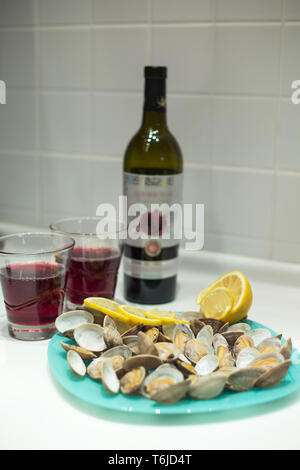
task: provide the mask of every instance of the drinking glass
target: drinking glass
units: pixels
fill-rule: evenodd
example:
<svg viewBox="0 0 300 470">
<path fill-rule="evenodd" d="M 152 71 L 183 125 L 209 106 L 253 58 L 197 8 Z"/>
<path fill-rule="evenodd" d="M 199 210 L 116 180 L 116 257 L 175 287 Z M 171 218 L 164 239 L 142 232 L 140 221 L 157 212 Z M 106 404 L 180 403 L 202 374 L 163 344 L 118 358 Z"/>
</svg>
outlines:
<svg viewBox="0 0 300 470">
<path fill-rule="evenodd" d="M 109 220 L 111 230 L 100 230 L 98 225 L 104 221 L 104 217 L 84 217 L 82 218 L 71 218 L 60 220 L 50 226 L 51 229 L 57 233 L 62 233 L 71 237 L 75 240 L 75 244 L 70 263 L 66 291 L 66 299 L 67 303 L 66 308 L 70 310 L 83 305 L 84 299 L 88 297 L 104 297 L 110 299 L 114 298 L 115 291 L 122 251 L 123 241 L 124 226 L 117 221 Z"/>
<path fill-rule="evenodd" d="M 15 338 L 23 340 L 38 340 L 50 338 L 55 332 L 55 319 L 63 310 L 66 280 L 67 273 L 74 242 L 72 238 L 60 234 L 48 233 L 20 233 L 0 237 L 0 276 L 3 296 L 7 314 L 9 334 Z"/>
</svg>

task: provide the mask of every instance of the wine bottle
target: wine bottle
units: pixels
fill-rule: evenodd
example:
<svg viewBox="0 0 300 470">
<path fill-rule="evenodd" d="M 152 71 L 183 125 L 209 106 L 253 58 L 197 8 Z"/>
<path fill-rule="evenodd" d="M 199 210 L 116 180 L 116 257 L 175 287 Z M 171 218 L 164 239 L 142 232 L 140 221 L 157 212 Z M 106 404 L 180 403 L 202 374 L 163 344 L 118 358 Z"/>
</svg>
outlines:
<svg viewBox="0 0 300 470">
<path fill-rule="evenodd" d="M 161 66 L 157 67 L 148 66 L 144 67 L 145 87 L 143 117 L 141 127 L 130 141 L 125 152 L 123 168 L 123 182 L 124 194 L 127 198 L 128 209 L 133 203 L 143 203 L 147 208 L 146 222 L 151 222 L 151 204 L 165 204 L 181 203 L 182 195 L 182 182 L 183 162 L 181 150 L 176 140 L 168 128 L 166 118 L 166 88 L 167 68 Z M 164 216 L 159 212 L 158 232 L 154 238 L 132 240 L 128 237 L 124 246 L 124 295 L 129 301 L 147 304 L 157 304 L 171 301 L 175 298 L 176 290 L 179 240 L 164 238 L 162 233 L 164 229 Z"/>
</svg>

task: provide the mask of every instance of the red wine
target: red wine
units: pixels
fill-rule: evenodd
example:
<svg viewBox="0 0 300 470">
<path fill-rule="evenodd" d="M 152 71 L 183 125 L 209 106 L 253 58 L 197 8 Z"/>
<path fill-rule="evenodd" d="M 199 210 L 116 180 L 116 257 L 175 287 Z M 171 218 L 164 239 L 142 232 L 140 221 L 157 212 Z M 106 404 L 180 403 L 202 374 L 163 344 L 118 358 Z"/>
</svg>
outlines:
<svg viewBox="0 0 300 470">
<path fill-rule="evenodd" d="M 69 268 L 66 293 L 68 301 L 77 305 L 82 305 L 85 298 L 90 297 L 100 297 L 113 298 L 115 290 L 121 255 L 121 251 L 104 248 L 83 248 L 75 247 L 73 252 Z"/>
<path fill-rule="evenodd" d="M 140 232 L 147 233 L 147 239 L 133 239 L 128 237 L 124 251 L 124 279 L 125 297 L 132 302 L 155 304 L 168 302 L 174 299 L 176 291 L 177 259 L 179 241 L 171 238 L 167 239 L 163 235 L 167 227 L 165 215 L 158 209 L 151 208 L 152 204 L 166 204 L 170 207 L 175 203 L 181 204 L 182 192 L 182 180 L 183 162 L 180 148 L 176 140 L 169 130 L 166 121 L 166 67 L 145 67 L 145 93 L 143 119 L 141 127 L 128 144 L 124 158 L 123 172 L 124 182 L 124 194 L 127 198 L 128 209 L 133 203 L 142 203 L 148 211 L 141 215 L 139 227 Z M 152 220 L 156 220 L 156 229 L 149 230 Z M 133 220 L 128 217 L 129 224 Z"/>
<path fill-rule="evenodd" d="M 43 325 L 53 323 L 58 315 L 62 312 L 65 288 L 64 270 L 62 266 L 57 264 L 43 263 L 30 263 L 24 264 L 9 265 L 1 271 L 1 282 L 6 309 L 9 322 L 18 325 Z"/>
</svg>

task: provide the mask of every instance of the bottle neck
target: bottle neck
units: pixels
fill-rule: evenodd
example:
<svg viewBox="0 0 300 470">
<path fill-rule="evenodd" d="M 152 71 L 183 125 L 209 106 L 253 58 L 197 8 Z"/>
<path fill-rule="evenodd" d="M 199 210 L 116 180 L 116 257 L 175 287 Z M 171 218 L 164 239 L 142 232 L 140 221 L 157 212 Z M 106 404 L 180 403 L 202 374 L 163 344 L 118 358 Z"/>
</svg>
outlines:
<svg viewBox="0 0 300 470">
<path fill-rule="evenodd" d="M 146 78 L 145 83 L 144 103 L 143 114 L 142 126 L 161 128 L 166 127 L 166 80 L 163 78 Z"/>
</svg>

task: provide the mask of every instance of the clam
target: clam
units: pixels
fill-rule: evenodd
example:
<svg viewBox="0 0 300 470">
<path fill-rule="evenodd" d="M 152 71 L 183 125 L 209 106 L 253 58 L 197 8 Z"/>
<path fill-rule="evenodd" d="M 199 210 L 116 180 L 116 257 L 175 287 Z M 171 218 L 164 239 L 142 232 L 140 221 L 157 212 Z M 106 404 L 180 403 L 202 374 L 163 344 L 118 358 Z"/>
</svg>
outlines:
<svg viewBox="0 0 300 470">
<path fill-rule="evenodd" d="M 160 358 L 163 362 L 171 362 L 176 360 L 180 356 L 181 352 L 177 347 L 175 344 L 168 342 L 157 342 L 155 345 L 157 353 Z"/>
<path fill-rule="evenodd" d="M 235 362 L 228 345 L 226 338 L 221 334 L 218 333 L 214 335 L 213 340 L 213 344 L 216 356 L 218 357 L 219 363 L 219 367 L 222 368 L 220 367 L 234 366 Z"/>
<path fill-rule="evenodd" d="M 254 367 L 258 367 L 262 368 L 266 371 L 280 363 L 284 361 L 284 357 L 279 353 L 276 352 L 274 353 L 275 352 L 271 353 L 261 354 L 250 363 L 249 366 Z"/>
<path fill-rule="evenodd" d="M 129 347 L 133 354 L 138 354 L 139 352 L 139 345 L 138 336 L 136 335 L 129 335 L 123 337 L 123 344 Z"/>
<path fill-rule="evenodd" d="M 86 367 L 84 362 L 80 355 L 75 351 L 70 349 L 67 353 L 67 362 L 72 372 L 76 375 L 83 377 L 86 373 Z"/>
<path fill-rule="evenodd" d="M 73 332 L 74 338 L 77 344 L 81 347 L 89 350 L 93 352 L 100 352 L 106 350 L 106 344 L 104 338 L 103 329 L 100 325 L 96 324 L 89 323 L 85 323 L 76 327 Z"/>
<path fill-rule="evenodd" d="M 175 383 L 165 388 L 158 390 L 149 397 L 154 401 L 166 404 L 172 404 L 177 402 L 186 396 L 189 387 L 191 382 L 188 378 L 180 382 Z"/>
<path fill-rule="evenodd" d="M 105 360 L 105 358 L 103 358 L 100 356 L 90 362 L 90 363 L 87 367 L 87 372 L 90 378 L 97 380 L 101 379 L 102 370 L 101 368 L 102 364 Z"/>
<path fill-rule="evenodd" d="M 201 344 L 205 344 L 204 343 L 211 346 L 212 344 L 213 335 L 214 335 L 212 327 L 209 325 L 205 325 L 199 331 L 196 336 L 196 338 Z"/>
<path fill-rule="evenodd" d="M 139 349 L 139 353 L 142 354 L 158 355 L 157 349 L 156 348 L 151 337 L 145 333 L 141 331 L 140 330 L 137 334 L 138 340 Z"/>
<path fill-rule="evenodd" d="M 219 360 L 217 356 L 209 354 L 203 357 L 199 360 L 195 366 L 195 368 L 197 375 L 207 375 L 212 373 L 213 372 L 218 368 L 219 364 Z"/>
<path fill-rule="evenodd" d="M 233 351 L 236 356 L 238 356 L 241 351 L 246 348 L 254 348 L 254 342 L 251 336 L 247 335 L 248 334 L 243 334 L 237 338 L 233 346 Z"/>
<path fill-rule="evenodd" d="M 83 324 L 91 323 L 92 325 L 94 322 L 94 318 L 92 314 L 84 310 L 73 310 L 75 311 L 70 311 L 63 313 L 56 318 L 55 322 L 55 326 L 58 331 L 62 334 L 69 337 L 73 338 L 73 332 L 75 328 Z"/>
<path fill-rule="evenodd" d="M 133 354 L 130 348 L 126 345 L 121 345 L 110 349 L 108 349 L 102 353 L 101 357 L 104 358 L 106 357 L 121 356 L 125 359 L 130 358 L 132 355 Z"/>
<path fill-rule="evenodd" d="M 237 371 L 237 367 L 233 366 L 229 366 L 227 367 L 223 367 L 218 369 L 219 374 L 220 373 L 224 373 L 227 377 L 228 376 L 234 372 Z"/>
<path fill-rule="evenodd" d="M 153 342 L 156 342 L 158 339 L 160 332 L 158 328 L 154 327 L 153 327 L 149 329 L 145 332 L 146 335 L 150 337 Z"/>
<path fill-rule="evenodd" d="M 176 383 L 180 382 L 184 380 L 184 376 L 177 368 L 170 364 L 166 363 L 161 365 L 146 377 L 142 386 L 141 391 L 142 395 L 149 398 L 151 394 L 156 392 Z"/>
<path fill-rule="evenodd" d="M 176 317 L 180 320 L 182 320 L 190 322 L 195 319 L 199 319 L 203 318 L 203 314 L 202 314 L 198 311 L 186 311 L 181 314 L 176 315 Z"/>
<path fill-rule="evenodd" d="M 191 339 L 185 343 L 184 354 L 192 363 L 198 363 L 198 362 L 201 358 L 207 354 L 207 348 L 196 339 Z"/>
<path fill-rule="evenodd" d="M 64 350 L 68 352 L 70 350 L 76 351 L 81 357 L 84 360 L 91 360 L 97 357 L 93 352 L 86 349 L 82 348 L 78 346 L 72 345 L 62 342 L 60 342 L 60 343 Z"/>
<path fill-rule="evenodd" d="M 264 373 L 264 369 L 257 367 L 245 367 L 238 370 L 230 374 L 227 378 L 226 386 L 232 390 L 237 391 L 246 391 L 252 389 L 260 376 Z"/>
<path fill-rule="evenodd" d="M 103 320 L 103 325 L 102 325 L 105 329 L 105 327 L 109 327 L 116 328 L 116 324 L 113 318 L 108 315 L 105 315 L 104 319 Z"/>
<path fill-rule="evenodd" d="M 258 351 L 256 348 L 252 347 L 246 347 L 241 350 L 237 356 L 236 361 L 236 367 L 239 368 L 244 368 L 251 364 L 254 360 L 260 356 Z"/>
<path fill-rule="evenodd" d="M 238 323 L 236 323 L 228 327 L 227 331 L 241 331 L 245 333 L 246 334 L 249 330 L 250 332 L 250 325 L 246 323 L 242 322 Z"/>
<path fill-rule="evenodd" d="M 236 342 L 238 338 L 244 335 L 244 333 L 243 331 L 233 330 L 234 331 L 227 330 L 227 331 L 220 333 L 223 335 L 227 342 L 230 348 L 232 348 Z"/>
<path fill-rule="evenodd" d="M 140 366 L 129 371 L 120 379 L 120 386 L 122 393 L 127 394 L 135 393 L 135 392 L 139 390 L 144 380 L 146 372 L 144 367 Z"/>
<path fill-rule="evenodd" d="M 92 314 L 94 319 L 94 323 L 99 324 L 101 327 L 103 324 L 103 322 L 106 315 L 100 311 L 96 309 L 89 307 L 88 308 L 85 304 L 84 306 L 78 308 L 81 309 Z"/>
<path fill-rule="evenodd" d="M 187 324 L 177 324 L 173 332 L 173 341 L 176 346 L 183 352 L 184 352 L 185 346 L 187 342 L 191 339 L 194 339 L 194 334 L 191 329 Z"/>
<path fill-rule="evenodd" d="M 200 321 L 202 324 L 202 328 L 203 326 L 204 325 L 209 325 L 212 327 L 213 331 L 214 334 L 218 333 L 220 330 L 224 325 L 220 320 L 213 318 L 201 318 L 201 320 L 198 320 L 198 324 L 200 327 Z M 197 320 L 195 320 L 194 325 L 195 327 L 197 324 Z M 192 323 L 191 321 L 191 325 L 192 327 Z M 200 328 L 201 330 L 201 327 Z"/>
<path fill-rule="evenodd" d="M 291 364 L 291 360 L 284 360 L 265 372 L 265 373 L 261 375 L 255 383 L 255 387 L 271 387 L 279 383 L 286 375 L 288 371 Z"/>
<path fill-rule="evenodd" d="M 106 389 L 110 392 L 114 394 L 118 394 L 120 387 L 120 383 L 116 373 L 110 360 L 104 360 L 101 364 L 101 379 L 102 383 Z"/>
<path fill-rule="evenodd" d="M 193 380 L 188 389 L 188 394 L 192 397 L 199 400 L 204 399 L 212 399 L 218 396 L 223 392 L 226 382 L 227 378 L 225 374 L 222 374 L 218 372 L 209 375 L 197 377 L 196 380 Z"/>
<path fill-rule="evenodd" d="M 177 325 L 175 322 L 163 325 L 162 326 L 162 332 L 165 337 L 172 341 L 173 340 L 174 332 L 175 329 Z M 159 341 L 161 341 L 160 338 Z"/>
<path fill-rule="evenodd" d="M 182 360 L 182 359 L 179 358 L 175 360 L 175 364 L 178 370 L 183 373 L 184 377 L 188 377 L 191 375 L 196 375 L 196 371 L 193 365 Z"/>
<path fill-rule="evenodd" d="M 256 347 L 260 354 L 263 354 L 273 352 L 279 352 L 281 348 L 281 342 L 279 338 L 275 337 L 270 337 L 272 338 L 267 338 L 258 344 L 257 347 Z"/>
<path fill-rule="evenodd" d="M 289 359 L 291 357 L 292 351 L 292 343 L 291 338 L 288 338 L 284 345 L 281 347 L 280 352 L 282 356 L 286 359 Z"/>
<path fill-rule="evenodd" d="M 123 340 L 119 332 L 116 328 L 115 326 L 109 325 L 108 326 L 104 326 L 103 330 L 103 334 L 105 343 L 108 348 L 112 348 L 123 344 Z"/>
<path fill-rule="evenodd" d="M 269 338 L 272 336 L 270 331 L 268 329 L 264 328 L 256 328 L 258 329 L 251 330 L 246 333 L 250 336 L 251 336 L 254 342 L 254 345 L 255 347 L 260 343 L 267 338 Z"/>
<path fill-rule="evenodd" d="M 125 360 L 124 365 L 124 371 L 128 371 L 134 368 L 143 367 L 147 370 L 150 370 L 155 369 L 160 365 L 162 364 L 162 360 L 157 356 L 155 355 L 145 354 L 141 354 L 139 355 L 133 356 Z"/>
</svg>

